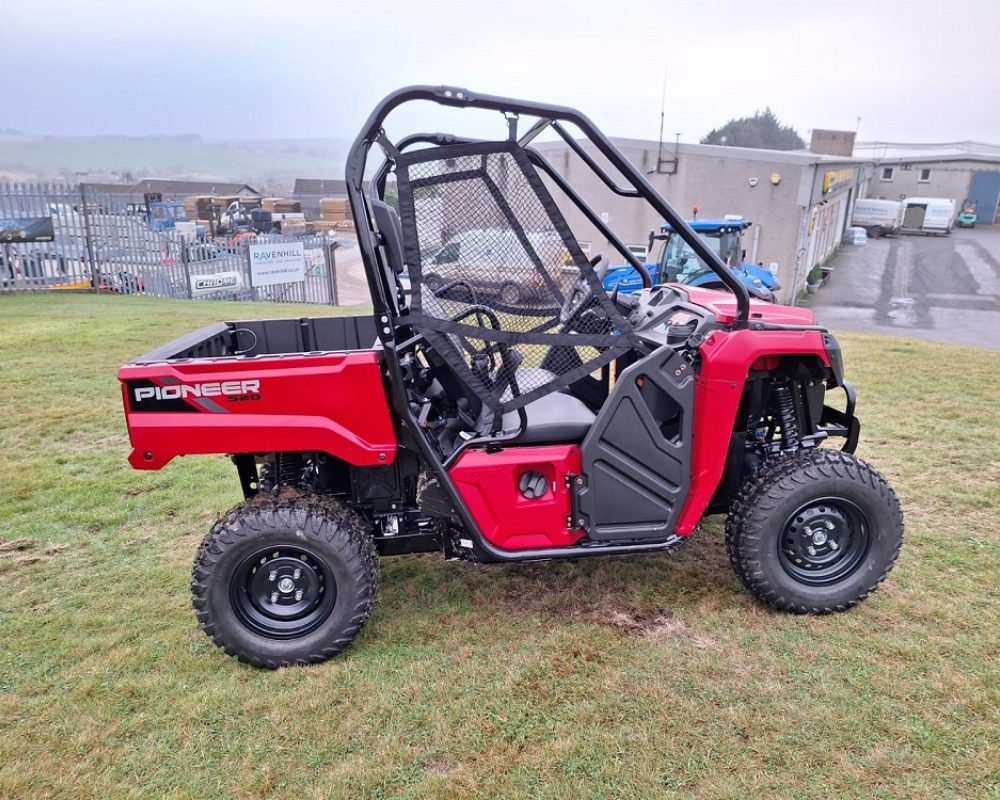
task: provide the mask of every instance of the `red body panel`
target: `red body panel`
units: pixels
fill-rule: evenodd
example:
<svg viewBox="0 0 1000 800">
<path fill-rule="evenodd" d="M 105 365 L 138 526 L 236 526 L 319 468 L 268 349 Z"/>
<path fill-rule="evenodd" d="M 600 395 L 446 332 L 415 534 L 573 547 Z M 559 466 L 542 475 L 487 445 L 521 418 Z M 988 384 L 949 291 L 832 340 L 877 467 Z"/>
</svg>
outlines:
<svg viewBox="0 0 1000 800">
<path fill-rule="evenodd" d="M 765 365 L 773 358 L 790 355 L 817 355 L 827 367 L 830 362 L 825 350 L 822 333 L 818 331 L 751 331 L 746 329 L 727 333 L 718 331 L 710 333 L 700 348 L 702 368 L 696 380 L 691 475 L 691 489 L 675 530 L 678 535 L 688 535 L 698 523 L 721 479 L 746 377 L 752 365 Z"/>
<path fill-rule="evenodd" d="M 750 321 L 760 321 L 774 324 L 811 326 L 816 324 L 815 317 L 811 310 L 806 308 L 778 305 L 757 300 L 750 300 Z M 716 316 L 716 320 L 721 323 L 730 324 L 735 320 L 736 310 L 735 296 L 727 291 L 688 286 L 679 287 L 689 296 L 690 302 L 711 310 Z"/>
<path fill-rule="evenodd" d="M 132 450 L 128 462 L 137 469 L 158 469 L 177 455 L 312 450 L 322 451 L 354 465 L 379 465 L 393 462 L 397 446 L 376 351 L 354 351 L 306 355 L 263 356 L 250 359 L 224 358 L 123 366 L 119 372 Z M 178 410 L 138 410 L 135 383 L 176 393 L 180 387 L 200 386 L 210 397 L 186 397 L 173 401 Z M 239 386 L 260 381 L 256 391 L 223 393 L 218 387 Z"/>
<path fill-rule="evenodd" d="M 566 523 L 571 510 L 570 493 L 565 480 L 567 474 L 578 475 L 580 471 L 580 453 L 577 446 L 514 447 L 491 453 L 481 450 L 469 450 L 463 453 L 448 473 L 485 539 L 495 546 L 509 550 L 567 546 L 576 543 L 583 535 L 583 530 L 566 528 Z M 545 476 L 548 482 L 548 491 L 539 499 L 526 499 L 519 490 L 518 483 L 524 472 L 535 471 Z"/>
</svg>

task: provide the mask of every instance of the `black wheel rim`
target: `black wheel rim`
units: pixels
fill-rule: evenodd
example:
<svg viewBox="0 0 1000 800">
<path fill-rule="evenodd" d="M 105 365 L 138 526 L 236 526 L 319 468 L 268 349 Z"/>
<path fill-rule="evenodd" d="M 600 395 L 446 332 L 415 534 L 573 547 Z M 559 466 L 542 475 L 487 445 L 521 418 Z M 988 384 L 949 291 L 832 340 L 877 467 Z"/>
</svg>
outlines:
<svg viewBox="0 0 1000 800">
<path fill-rule="evenodd" d="M 241 623 L 258 634 L 273 639 L 288 639 L 302 636 L 317 628 L 331 613 L 336 601 L 336 582 L 330 567 L 312 551 L 305 547 L 280 545 L 258 550 L 243 560 L 234 572 L 230 584 L 230 596 L 233 607 Z"/>
<path fill-rule="evenodd" d="M 846 499 L 826 497 L 804 503 L 785 522 L 778 544 L 778 556 L 783 569 L 798 582 L 812 586 L 827 586 L 843 580 L 855 572 L 867 557 L 871 544 L 871 526 L 867 515 L 858 505 Z"/>
</svg>

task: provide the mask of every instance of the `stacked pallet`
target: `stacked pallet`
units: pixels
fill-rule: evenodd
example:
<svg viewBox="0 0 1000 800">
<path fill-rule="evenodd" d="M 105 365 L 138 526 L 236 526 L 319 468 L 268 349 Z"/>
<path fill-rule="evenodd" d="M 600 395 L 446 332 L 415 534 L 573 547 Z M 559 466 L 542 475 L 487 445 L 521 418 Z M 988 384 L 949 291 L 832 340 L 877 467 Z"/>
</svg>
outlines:
<svg viewBox="0 0 1000 800">
<path fill-rule="evenodd" d="M 301 201 L 277 197 L 268 197 L 262 199 L 262 207 L 266 210 L 276 213 L 302 213 Z"/>
<path fill-rule="evenodd" d="M 217 205 L 218 201 L 211 196 L 206 195 L 186 196 L 183 202 L 187 215 L 189 219 L 209 219 L 212 215 L 212 206 Z"/>
<path fill-rule="evenodd" d="M 347 198 L 322 198 L 320 202 L 320 219 L 316 224 L 316 230 L 353 230 L 354 225 Z"/>
</svg>

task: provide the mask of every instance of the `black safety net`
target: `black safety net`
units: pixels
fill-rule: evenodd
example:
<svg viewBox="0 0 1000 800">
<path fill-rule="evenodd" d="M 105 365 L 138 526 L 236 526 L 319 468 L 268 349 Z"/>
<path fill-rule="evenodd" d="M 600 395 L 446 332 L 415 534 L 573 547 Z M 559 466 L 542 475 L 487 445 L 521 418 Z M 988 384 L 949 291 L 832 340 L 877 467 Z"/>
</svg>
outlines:
<svg viewBox="0 0 1000 800">
<path fill-rule="evenodd" d="M 489 142 L 438 147 L 401 154 L 396 166 L 405 254 L 411 280 L 410 319 L 454 374 L 492 411 L 501 414 L 518 408 L 545 394 L 573 384 L 629 350 L 635 344 L 632 328 L 610 301 L 594 271 L 524 150 L 512 142 Z"/>
</svg>

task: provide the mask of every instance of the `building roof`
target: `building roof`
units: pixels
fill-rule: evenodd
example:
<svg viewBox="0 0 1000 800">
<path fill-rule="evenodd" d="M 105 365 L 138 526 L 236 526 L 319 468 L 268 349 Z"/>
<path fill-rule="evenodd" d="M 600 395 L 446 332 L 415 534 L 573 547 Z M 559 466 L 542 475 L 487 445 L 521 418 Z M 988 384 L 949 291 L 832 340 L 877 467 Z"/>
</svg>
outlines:
<svg viewBox="0 0 1000 800">
<path fill-rule="evenodd" d="M 86 186 L 87 190 L 105 194 L 133 194 L 133 188 L 131 184 L 112 183 L 100 182 L 85 182 L 80 185 Z"/>
<path fill-rule="evenodd" d="M 88 190 L 106 194 L 139 195 L 158 192 L 162 194 L 191 196 L 192 195 L 231 196 L 243 194 L 260 195 L 255 189 L 247 184 L 227 182 L 171 180 L 161 179 L 145 179 L 132 185 L 115 183 L 83 182 Z"/>
<path fill-rule="evenodd" d="M 805 166 L 813 164 L 863 164 L 870 160 L 860 158 L 817 154 L 802 150 L 790 151 L 688 143 L 676 144 L 664 141 L 662 145 L 664 158 L 671 158 L 675 151 L 682 155 L 713 156 L 765 162 L 795 164 Z M 620 148 L 641 149 L 655 152 L 660 146 L 659 141 L 619 137 L 609 137 Z M 568 146 L 561 141 L 532 143 L 541 151 L 560 150 Z M 588 142 L 580 141 L 585 147 Z"/>
<path fill-rule="evenodd" d="M 259 191 L 244 183 L 148 179 L 140 181 L 132 187 L 132 191 L 136 193 L 157 192 L 173 194 L 196 195 L 228 196 L 243 194 L 259 195 Z"/>
<path fill-rule="evenodd" d="M 855 153 L 880 162 L 900 162 L 957 161 L 964 160 L 1000 162 L 1000 145 L 968 140 L 957 142 L 927 143 L 909 143 L 873 141 L 857 142 L 854 149 Z"/>
<path fill-rule="evenodd" d="M 347 187 L 346 180 L 340 179 L 312 179 L 296 178 L 292 194 L 298 195 L 305 194 L 325 196 L 347 195 Z"/>
</svg>

